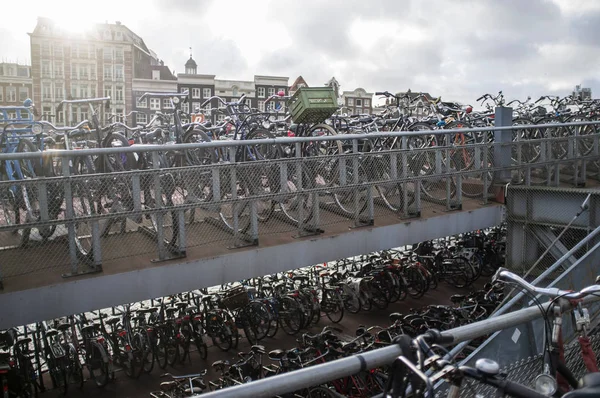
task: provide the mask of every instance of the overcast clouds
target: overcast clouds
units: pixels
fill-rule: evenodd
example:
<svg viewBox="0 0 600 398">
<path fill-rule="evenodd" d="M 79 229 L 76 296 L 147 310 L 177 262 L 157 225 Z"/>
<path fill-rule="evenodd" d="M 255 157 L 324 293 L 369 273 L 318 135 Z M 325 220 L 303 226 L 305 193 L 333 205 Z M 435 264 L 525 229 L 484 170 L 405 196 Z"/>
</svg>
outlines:
<svg viewBox="0 0 600 398">
<path fill-rule="evenodd" d="M 201 73 L 214 74 L 221 78 L 251 79 L 254 73 L 290 76 L 291 83 L 300 73 L 312 85 L 321 85 L 334 75 L 345 90 L 363 87 L 368 90 L 401 90 L 426 91 L 449 100 L 471 102 L 482 93 L 502 90 L 509 99 L 550 93 L 568 94 L 576 83 L 591 86 L 595 97 L 600 96 L 600 1 L 592 0 L 275 0 L 254 1 L 198 0 L 103 1 L 87 8 L 80 2 L 49 0 L 29 0 L 26 7 L 14 2 L 3 4 L 4 21 L 0 28 L 0 56 L 5 59 L 30 59 L 28 33 L 34 29 L 36 14 L 57 19 L 76 28 L 95 16 L 98 22 L 118 20 L 140 35 L 170 68 L 181 73 L 191 45 Z"/>
</svg>

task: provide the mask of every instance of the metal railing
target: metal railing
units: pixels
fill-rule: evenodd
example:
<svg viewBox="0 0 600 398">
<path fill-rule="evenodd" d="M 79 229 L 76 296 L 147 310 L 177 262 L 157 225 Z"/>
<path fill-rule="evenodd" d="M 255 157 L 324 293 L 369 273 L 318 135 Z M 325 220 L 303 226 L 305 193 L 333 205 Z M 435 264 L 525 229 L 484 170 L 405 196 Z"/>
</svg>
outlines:
<svg viewBox="0 0 600 398">
<path fill-rule="evenodd" d="M 322 384 L 367 370 L 390 364 L 402 354 L 401 347 L 394 345 L 382 348 L 321 364 L 259 380 L 203 395 L 217 398 L 236 397 L 240 398 L 247 397 L 270 397 L 287 393 Z M 453 345 L 517 326 L 542 318 L 540 307 L 534 306 L 486 320 L 477 322 L 442 332 L 442 337 L 452 339 L 447 345 Z M 599 301 L 600 297 L 589 297 L 584 300 L 584 305 Z M 564 302 L 560 306 L 565 313 L 571 309 L 570 304 Z M 551 303 L 546 303 L 541 306 L 545 310 Z"/>
<path fill-rule="evenodd" d="M 128 147 L 69 151 L 51 150 L 40 153 L 0 153 L 0 162 L 35 162 L 43 157 L 52 159 L 63 176 L 33 179 L 0 181 L 0 275 L 4 279 L 49 268 L 71 275 L 101 270 L 102 262 L 142 255 L 163 260 L 183 257 L 191 247 L 206 248 L 207 254 L 215 247 L 240 247 L 258 244 L 261 238 L 271 235 L 305 236 L 343 227 L 372 225 L 381 217 L 404 219 L 438 211 L 462 209 L 464 203 L 486 204 L 493 195 L 493 186 L 510 182 L 531 185 L 580 184 L 590 177 L 598 179 L 599 167 L 597 122 L 524 126 L 288 138 L 244 141 L 223 141 L 175 145 L 139 145 Z M 190 157 L 215 158 L 228 150 L 236 158 L 235 151 L 268 150 L 291 148 L 295 156 L 256 161 L 212 163 L 173 168 L 158 168 L 172 154 Z M 147 157 L 155 168 L 106 174 L 76 174 L 101 155 L 119 159 L 129 153 Z M 455 144 L 465 140 L 455 138 L 476 133 L 480 144 Z M 375 147 L 384 140 L 395 143 L 378 151 L 365 152 L 366 147 Z M 435 136 L 447 146 L 422 145 Z M 304 156 L 308 151 L 317 156 Z"/>
</svg>

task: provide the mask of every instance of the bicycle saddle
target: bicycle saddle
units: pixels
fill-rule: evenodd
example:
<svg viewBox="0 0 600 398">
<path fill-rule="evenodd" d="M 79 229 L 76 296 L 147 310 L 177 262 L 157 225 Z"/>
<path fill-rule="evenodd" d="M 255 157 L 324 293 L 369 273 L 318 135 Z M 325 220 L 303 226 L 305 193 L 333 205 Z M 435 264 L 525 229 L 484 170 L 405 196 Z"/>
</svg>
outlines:
<svg viewBox="0 0 600 398">
<path fill-rule="evenodd" d="M 269 359 L 273 360 L 277 360 L 281 359 L 285 356 L 285 352 L 283 350 L 279 349 L 277 349 L 270 351 L 268 354 Z"/>
<path fill-rule="evenodd" d="M 395 322 L 399 320 L 403 319 L 404 315 L 403 315 L 400 313 L 393 313 L 389 315 L 389 318 L 391 322 Z"/>
<path fill-rule="evenodd" d="M 113 326 L 119 322 L 120 322 L 120 317 L 112 317 L 105 320 L 106 325 L 107 324 Z"/>
<path fill-rule="evenodd" d="M 62 332 L 63 332 L 70 329 L 71 328 L 71 324 L 65 323 L 61 324 L 60 324 L 55 328 L 57 329 Z"/>
</svg>

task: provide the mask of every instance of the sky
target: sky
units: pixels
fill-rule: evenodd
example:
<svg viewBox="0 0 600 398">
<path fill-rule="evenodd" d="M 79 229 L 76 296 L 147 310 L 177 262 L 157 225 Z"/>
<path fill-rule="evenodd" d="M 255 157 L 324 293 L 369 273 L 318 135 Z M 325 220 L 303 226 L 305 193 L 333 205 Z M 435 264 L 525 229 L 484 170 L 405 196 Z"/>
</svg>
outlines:
<svg viewBox="0 0 600 398">
<path fill-rule="evenodd" d="M 371 91 L 399 91 L 428 92 L 445 100 L 474 104 L 476 98 L 487 92 L 496 93 L 501 89 L 507 99 L 569 94 L 577 83 L 592 88 L 594 97 L 600 96 L 600 0 L 238 0 L 105 0 L 93 3 L 65 0 L 28 0 L 26 7 L 15 1 L 2 4 L 3 22 L 0 26 L 0 60 L 30 62 L 29 33 L 34 29 L 37 15 L 52 18 L 73 32 L 95 23 L 120 21 L 143 38 L 146 44 L 175 72 L 182 72 L 191 48 L 200 73 L 215 74 L 218 78 L 251 80 L 254 74 L 290 76 L 290 84 L 301 74 L 309 85 L 322 85 L 333 76 L 340 82 L 342 90 L 353 90 L 358 87 Z"/>
</svg>

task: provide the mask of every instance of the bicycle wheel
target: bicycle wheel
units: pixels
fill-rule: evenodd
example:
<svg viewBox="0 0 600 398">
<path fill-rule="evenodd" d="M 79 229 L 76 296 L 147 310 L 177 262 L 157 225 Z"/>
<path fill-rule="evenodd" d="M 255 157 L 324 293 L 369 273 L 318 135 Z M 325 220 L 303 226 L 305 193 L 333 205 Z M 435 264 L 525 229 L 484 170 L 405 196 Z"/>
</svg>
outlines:
<svg viewBox="0 0 600 398">
<path fill-rule="evenodd" d="M 49 366 L 49 372 L 51 376 L 52 382 L 54 386 L 62 395 L 66 395 L 68 392 L 68 383 L 67 370 L 62 360 L 55 358 Z"/>
<path fill-rule="evenodd" d="M 403 272 L 407 285 L 408 290 L 408 294 L 413 298 L 419 298 L 423 296 L 427 290 L 428 284 L 426 277 L 421 273 L 419 269 L 411 266 L 405 268 Z"/>
<path fill-rule="evenodd" d="M 347 287 L 349 288 L 343 288 L 342 299 L 344 304 L 344 308 L 350 313 L 353 314 L 360 312 L 360 301 L 358 293 L 354 289 Z"/>
<path fill-rule="evenodd" d="M 90 376 L 95 382 L 97 387 L 101 388 L 105 387 L 108 383 L 109 379 L 109 372 L 108 361 L 105 354 L 104 349 L 98 345 L 94 344 L 91 347 L 91 352 L 88 359 L 88 369 Z"/>
<path fill-rule="evenodd" d="M 131 344 L 132 342 L 133 366 L 133 378 L 137 379 L 140 377 L 142 372 L 145 371 L 145 367 L 147 364 L 146 359 L 147 355 L 144 346 L 144 337 L 140 331 L 134 334 Z"/>
<path fill-rule="evenodd" d="M 287 163 L 287 180 L 281 189 L 281 193 L 286 195 L 280 200 L 279 205 L 284 215 L 296 224 L 301 219 L 303 224 L 309 223 L 313 215 L 314 195 L 306 194 L 302 193 L 304 190 L 314 188 L 314 177 L 309 167 L 309 163 L 303 161 L 298 163 Z"/>
<path fill-rule="evenodd" d="M 229 327 L 225 324 L 223 319 L 219 315 L 209 313 L 207 323 L 206 329 L 208 333 L 212 340 L 213 344 L 223 351 L 229 351 L 232 347 L 233 343 L 232 332 Z"/>
<path fill-rule="evenodd" d="M 338 293 L 334 290 L 326 289 L 323 294 L 323 299 L 321 303 L 321 308 L 331 322 L 335 323 L 339 323 L 342 319 L 344 314 L 344 306 L 342 301 Z"/>
<path fill-rule="evenodd" d="M 155 329 L 157 332 L 156 340 L 153 347 L 155 354 L 156 362 L 160 369 L 166 369 L 167 365 L 167 345 L 166 343 L 167 339 L 163 328 Z"/>
<path fill-rule="evenodd" d="M 242 161 L 249 162 L 247 171 L 244 175 L 253 195 L 260 196 L 281 192 L 280 172 L 279 167 L 268 160 L 279 159 L 283 157 L 283 151 L 280 144 L 267 144 L 253 145 L 251 140 L 266 139 L 272 139 L 276 137 L 269 131 L 261 128 L 257 128 L 248 133 L 244 141 L 246 144 L 243 148 Z M 272 216 L 276 202 L 273 198 L 255 199 L 257 210 L 258 221 L 265 222 Z"/>
<path fill-rule="evenodd" d="M 83 388 L 84 380 L 82 361 L 81 362 L 80 352 L 71 345 L 69 345 L 68 360 L 69 362 L 68 383 L 77 385 L 79 389 Z"/>
<path fill-rule="evenodd" d="M 291 335 L 297 334 L 304 324 L 304 314 L 298 302 L 290 297 L 282 297 L 279 301 L 279 324 L 281 328 L 286 334 Z"/>
</svg>

